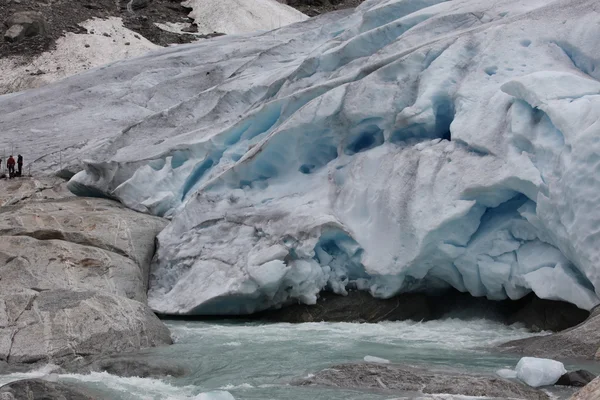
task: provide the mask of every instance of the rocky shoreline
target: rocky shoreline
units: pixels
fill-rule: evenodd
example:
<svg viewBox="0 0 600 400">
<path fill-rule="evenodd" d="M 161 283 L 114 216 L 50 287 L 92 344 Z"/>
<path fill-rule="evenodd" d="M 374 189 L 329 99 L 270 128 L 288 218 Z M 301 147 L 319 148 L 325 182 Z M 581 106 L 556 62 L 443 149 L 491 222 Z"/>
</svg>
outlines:
<svg viewBox="0 0 600 400">
<path fill-rule="evenodd" d="M 12 181 L 0 180 L 1 201 L 0 214 L 0 334 L 0 362 L 11 364 L 53 363 L 60 364 L 85 356 L 135 351 L 143 348 L 171 344 L 170 332 L 146 305 L 146 296 L 149 264 L 154 251 L 154 237 L 166 224 L 162 219 L 134 212 L 111 200 L 74 197 L 67 192 L 62 181 L 50 179 L 22 179 Z"/>
</svg>

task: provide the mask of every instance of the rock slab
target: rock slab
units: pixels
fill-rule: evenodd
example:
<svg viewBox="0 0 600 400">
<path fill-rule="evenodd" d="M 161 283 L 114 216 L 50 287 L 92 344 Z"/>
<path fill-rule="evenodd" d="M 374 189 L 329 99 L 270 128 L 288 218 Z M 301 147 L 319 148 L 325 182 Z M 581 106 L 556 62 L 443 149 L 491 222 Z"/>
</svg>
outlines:
<svg viewBox="0 0 600 400">
<path fill-rule="evenodd" d="M 122 297 L 93 291 L 81 292 L 66 290 L 58 290 L 39 292 L 24 290 L 23 292 L 0 296 L 0 360 L 12 363 L 33 363 L 41 361 L 60 363 L 65 360 L 88 355 L 126 352 L 172 343 L 170 333 L 164 324 L 142 303 Z"/>
<path fill-rule="evenodd" d="M 94 400 L 94 397 L 73 385 L 63 383 L 53 382 L 37 379 L 24 380 L 16 381 L 0 387 L 0 400 L 19 400 L 23 399 L 46 400 Z"/>
<path fill-rule="evenodd" d="M 383 364 L 356 363 L 337 365 L 319 372 L 312 377 L 296 383 L 303 386 L 326 386 L 342 388 L 396 392 L 404 391 L 419 392 L 427 394 L 445 394 L 469 396 L 482 396 L 496 398 L 507 398 L 533 400 L 548 400 L 548 396 L 541 391 L 526 386 L 516 382 L 490 376 L 465 374 L 452 371 L 435 371 L 406 366 Z"/>
</svg>

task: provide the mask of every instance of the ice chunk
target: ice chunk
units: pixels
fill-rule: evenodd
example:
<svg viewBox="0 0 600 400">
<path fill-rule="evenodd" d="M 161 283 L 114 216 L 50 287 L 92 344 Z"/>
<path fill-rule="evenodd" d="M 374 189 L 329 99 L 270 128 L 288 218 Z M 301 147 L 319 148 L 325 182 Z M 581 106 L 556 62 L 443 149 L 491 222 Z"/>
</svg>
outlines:
<svg viewBox="0 0 600 400">
<path fill-rule="evenodd" d="M 364 361 L 370 363 L 376 363 L 387 364 L 391 362 L 389 360 L 373 356 L 370 356 L 368 355 L 364 357 Z"/>
<path fill-rule="evenodd" d="M 554 360 L 530 357 L 523 357 L 518 363 L 516 367 L 517 378 L 524 382 L 528 385 L 534 387 L 546 386 L 555 384 L 561 376 L 567 372 L 563 364 L 563 363 Z"/>
<path fill-rule="evenodd" d="M 497 371 L 496 370 L 496 374 L 503 378 L 508 379 L 516 379 L 517 377 L 517 373 L 515 370 L 509 369 L 501 369 Z"/>
<path fill-rule="evenodd" d="M 207 392 L 201 393 L 195 397 L 194 396 L 194 400 L 235 400 L 234 396 L 230 393 L 226 391 L 210 391 L 212 392 Z"/>
</svg>

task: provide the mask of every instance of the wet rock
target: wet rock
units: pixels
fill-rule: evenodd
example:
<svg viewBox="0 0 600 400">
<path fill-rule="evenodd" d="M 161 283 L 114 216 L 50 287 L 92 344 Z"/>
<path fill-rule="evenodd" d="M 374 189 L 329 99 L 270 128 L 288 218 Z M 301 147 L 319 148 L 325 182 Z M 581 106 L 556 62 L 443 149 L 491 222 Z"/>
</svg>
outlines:
<svg viewBox="0 0 600 400">
<path fill-rule="evenodd" d="M 567 386 L 582 387 L 594 380 L 597 376 L 586 370 L 578 370 L 569 372 L 568 372 L 560 377 L 556 384 L 556 385 Z"/>
<path fill-rule="evenodd" d="M 105 354 L 136 351 L 142 348 L 171 344 L 170 332 L 147 306 L 139 302 L 122 297 L 91 291 L 79 292 L 64 290 L 38 292 L 31 290 L 24 290 L 20 293 L 4 294 L 0 295 L 0 360 L 12 363 L 31 363 L 42 361 L 59 363 L 83 355 Z"/>
<path fill-rule="evenodd" d="M 510 324 L 517 322 L 523 323 L 530 329 L 535 332 L 544 331 L 561 331 L 574 326 L 584 321 L 589 315 L 589 311 L 583 310 L 570 303 L 541 299 L 531 294 L 517 302 L 524 305 L 520 309 L 511 316 L 507 322 Z"/>
<path fill-rule="evenodd" d="M 47 34 L 48 30 L 44 17 L 41 12 L 26 11 L 18 12 L 14 14 L 5 21 L 5 24 L 8 28 L 4 35 L 4 39 L 9 42 L 18 42 L 26 37 L 37 36 L 44 36 Z"/>
<path fill-rule="evenodd" d="M 257 318 L 275 321 L 296 323 L 305 322 L 318 322 L 322 321 L 337 322 L 361 322 L 398 321 L 411 319 L 416 320 L 430 319 L 431 313 L 426 296 L 422 294 L 406 294 L 385 300 L 373 298 L 369 293 L 361 291 L 351 291 L 346 297 L 327 292 L 322 292 L 316 305 L 311 306 L 302 304 L 292 305 L 279 310 L 269 311 L 259 314 Z"/>
<path fill-rule="evenodd" d="M 569 400 L 596 400 L 600 399 L 600 377 L 598 377 L 574 394 Z"/>
<path fill-rule="evenodd" d="M 600 359 L 600 307 L 596 307 L 592 311 L 587 319 L 579 325 L 563 331 L 546 336 L 528 338 L 509 342 L 499 346 L 506 352 L 556 359 L 564 358 L 595 359 Z"/>
<path fill-rule="evenodd" d="M 56 382 L 51 382 L 39 379 L 30 379 L 26 380 L 16 381 L 0 387 L 0 400 L 20 400 L 24 399 L 47 400 L 94 400 L 95 398 L 90 394 L 74 385 Z"/>
<path fill-rule="evenodd" d="M 80 359 L 61 365 L 62 369 L 67 372 L 78 373 L 101 372 L 106 372 L 112 375 L 124 377 L 161 378 L 166 376 L 177 377 L 181 377 L 185 375 L 186 371 L 184 367 L 177 365 L 170 364 L 165 361 L 158 360 L 154 356 L 151 360 L 144 354 L 135 353 L 131 354 L 127 354 L 97 357 L 88 357 L 84 359 Z"/>
<path fill-rule="evenodd" d="M 312 377 L 294 384 L 304 386 L 320 386 L 352 389 L 386 391 L 391 393 L 406 392 L 421 392 L 427 394 L 443 394 L 534 400 L 548 400 L 548 396 L 543 392 L 526 386 L 520 383 L 490 376 L 467 374 L 451 371 L 436 371 L 400 365 L 359 363 L 337 365 L 319 372 Z"/>
</svg>

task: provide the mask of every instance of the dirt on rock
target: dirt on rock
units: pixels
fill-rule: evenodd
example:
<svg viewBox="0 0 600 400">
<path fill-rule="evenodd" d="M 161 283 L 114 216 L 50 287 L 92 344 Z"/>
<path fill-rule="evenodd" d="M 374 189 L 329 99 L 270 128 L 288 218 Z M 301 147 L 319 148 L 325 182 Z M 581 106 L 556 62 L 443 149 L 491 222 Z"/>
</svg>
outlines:
<svg viewBox="0 0 600 400">
<path fill-rule="evenodd" d="M 310 17 L 333 11 L 350 8 L 354 8 L 361 4 L 364 0 L 278 0 L 281 2 L 297 9 Z"/>
<path fill-rule="evenodd" d="M 2 36 L 9 27 L 4 24 L 15 12 L 26 11 L 36 11 L 41 13 L 44 17 L 48 27 L 47 35 L 29 37 L 17 42 L 11 43 L 0 38 L 0 58 L 14 55 L 33 56 L 53 48 L 54 42 L 66 32 L 81 33 L 88 32 L 77 24 L 92 18 L 122 17 L 125 27 L 138 33 L 154 43 L 163 46 L 171 44 L 188 43 L 203 37 L 189 34 L 179 34 L 165 31 L 157 27 L 154 23 L 180 22 L 189 23 L 194 22 L 187 16 L 191 10 L 182 6 L 180 0 L 21 0 L 1 0 L 0 5 L 0 26 Z"/>
</svg>

